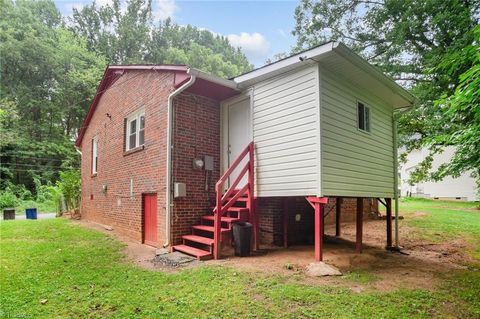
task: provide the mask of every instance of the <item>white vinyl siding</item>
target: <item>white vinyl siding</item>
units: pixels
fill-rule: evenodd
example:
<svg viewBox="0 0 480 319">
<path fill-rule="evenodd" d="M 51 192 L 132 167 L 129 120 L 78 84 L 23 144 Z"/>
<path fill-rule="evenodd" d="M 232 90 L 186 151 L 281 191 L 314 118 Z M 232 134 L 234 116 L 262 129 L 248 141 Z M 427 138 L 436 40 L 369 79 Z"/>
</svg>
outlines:
<svg viewBox="0 0 480 319">
<path fill-rule="evenodd" d="M 318 195 L 320 191 L 319 132 L 319 83 L 317 66 L 311 66 L 283 74 L 256 84 L 253 88 L 253 136 L 256 148 L 256 188 L 257 196 L 291 196 Z"/>
<path fill-rule="evenodd" d="M 321 86 L 321 148 L 322 152 L 321 163 L 322 168 L 321 189 L 323 196 L 352 196 L 375 197 L 393 197 L 394 183 L 394 173 L 392 119 L 392 108 L 371 93 L 358 89 L 346 80 L 338 77 L 333 70 L 328 70 L 320 68 Z M 369 116 L 368 132 L 359 129 L 357 107 L 358 100 L 368 108 Z"/>
</svg>

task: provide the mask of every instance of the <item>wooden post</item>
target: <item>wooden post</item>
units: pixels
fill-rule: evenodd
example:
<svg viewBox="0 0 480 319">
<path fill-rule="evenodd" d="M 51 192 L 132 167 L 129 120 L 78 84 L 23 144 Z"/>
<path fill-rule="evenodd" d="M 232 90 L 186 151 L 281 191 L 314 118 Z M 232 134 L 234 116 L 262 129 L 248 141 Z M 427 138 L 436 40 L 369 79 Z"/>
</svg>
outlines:
<svg viewBox="0 0 480 319">
<path fill-rule="evenodd" d="M 356 220 L 356 250 L 357 254 L 362 252 L 362 247 L 363 227 L 363 198 L 357 198 Z"/>
<path fill-rule="evenodd" d="M 342 199 L 341 197 L 337 197 L 336 200 L 336 229 L 335 236 L 337 237 L 341 236 L 341 224 L 340 226 L 341 218 L 341 211 Z"/>
<path fill-rule="evenodd" d="M 323 211 L 322 204 L 318 203 L 314 203 L 315 209 L 315 261 L 322 261 L 323 259 L 323 234 L 322 229 L 323 231 L 323 217 L 322 219 Z"/>
<path fill-rule="evenodd" d="M 390 198 L 385 198 L 386 206 L 386 228 L 387 236 L 386 234 L 387 242 L 387 247 L 385 248 L 390 249 L 392 246 L 392 199 Z"/>
<path fill-rule="evenodd" d="M 285 197 L 283 201 L 284 206 L 283 215 L 283 242 L 284 248 L 287 248 L 288 246 L 288 229 L 289 209 L 289 198 L 287 197 Z"/>
</svg>

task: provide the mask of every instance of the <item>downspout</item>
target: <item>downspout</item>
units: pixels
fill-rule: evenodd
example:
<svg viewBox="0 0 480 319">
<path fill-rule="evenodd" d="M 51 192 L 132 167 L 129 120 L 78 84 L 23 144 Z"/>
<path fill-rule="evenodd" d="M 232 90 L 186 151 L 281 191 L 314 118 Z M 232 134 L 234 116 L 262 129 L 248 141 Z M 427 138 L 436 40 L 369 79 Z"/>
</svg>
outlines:
<svg viewBox="0 0 480 319">
<path fill-rule="evenodd" d="M 196 79 L 195 75 L 191 75 L 190 79 L 184 84 L 174 91 L 169 95 L 168 99 L 167 118 L 168 116 L 167 125 L 167 149 L 166 172 L 166 241 L 163 245 L 164 248 L 170 245 L 171 237 L 171 213 L 173 204 L 172 203 L 171 185 L 172 181 L 171 175 L 172 167 L 172 143 L 173 111 L 173 101 L 174 97 L 193 85 Z"/>
<path fill-rule="evenodd" d="M 399 227 L 398 223 L 399 211 L 398 188 L 398 153 L 397 130 L 397 125 L 395 117 L 395 113 L 393 113 L 392 119 L 393 141 L 393 145 L 394 167 L 394 191 L 395 213 L 395 220 L 394 218 L 395 226 L 395 248 L 399 250 Z"/>
</svg>

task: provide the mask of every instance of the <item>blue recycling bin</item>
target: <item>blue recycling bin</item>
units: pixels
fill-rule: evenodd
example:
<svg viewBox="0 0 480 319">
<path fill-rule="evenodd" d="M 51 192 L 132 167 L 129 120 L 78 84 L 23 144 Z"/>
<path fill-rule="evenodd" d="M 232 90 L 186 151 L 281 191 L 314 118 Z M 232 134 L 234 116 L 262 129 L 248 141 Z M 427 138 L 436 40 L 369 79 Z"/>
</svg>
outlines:
<svg viewBox="0 0 480 319">
<path fill-rule="evenodd" d="M 27 208 L 26 211 L 26 219 L 37 219 L 37 208 Z"/>
</svg>

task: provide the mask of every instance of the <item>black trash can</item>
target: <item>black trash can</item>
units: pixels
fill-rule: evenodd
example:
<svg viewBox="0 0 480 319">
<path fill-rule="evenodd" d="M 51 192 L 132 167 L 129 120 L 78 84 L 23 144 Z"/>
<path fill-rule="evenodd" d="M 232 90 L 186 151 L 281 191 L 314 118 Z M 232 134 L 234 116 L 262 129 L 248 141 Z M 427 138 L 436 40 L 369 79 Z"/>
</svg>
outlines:
<svg viewBox="0 0 480 319">
<path fill-rule="evenodd" d="M 252 232 L 252 224 L 245 222 L 239 222 L 233 224 L 233 233 L 235 249 L 235 256 L 245 257 L 250 255 L 251 244 Z"/>
<path fill-rule="evenodd" d="M 15 218 L 15 209 L 11 208 L 5 208 L 3 211 L 3 219 L 6 220 L 14 220 Z"/>
</svg>

